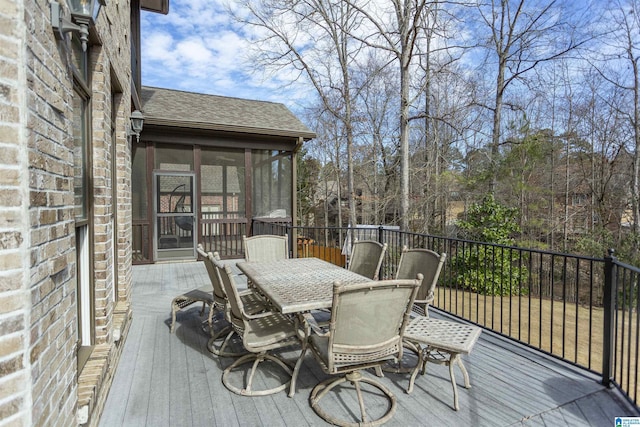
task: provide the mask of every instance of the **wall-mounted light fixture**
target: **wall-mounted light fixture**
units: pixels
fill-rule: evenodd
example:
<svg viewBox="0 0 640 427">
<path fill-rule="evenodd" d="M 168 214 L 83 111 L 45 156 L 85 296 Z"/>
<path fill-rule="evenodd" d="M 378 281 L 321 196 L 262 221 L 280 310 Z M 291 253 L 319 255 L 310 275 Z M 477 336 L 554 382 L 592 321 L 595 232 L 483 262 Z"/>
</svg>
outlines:
<svg viewBox="0 0 640 427">
<path fill-rule="evenodd" d="M 51 22 L 53 27 L 60 39 L 64 39 L 66 33 L 74 31 L 78 32 L 82 45 L 83 52 L 86 50 L 89 34 L 89 27 L 94 24 L 99 12 L 101 6 L 106 5 L 106 0 L 69 0 L 67 3 L 70 9 L 71 20 L 65 18 L 62 6 L 55 0 L 50 3 Z"/>
<path fill-rule="evenodd" d="M 127 137 L 129 138 L 135 135 L 137 139 L 137 142 L 139 142 L 140 134 L 143 128 L 144 120 L 144 115 L 138 109 L 132 112 L 130 119 L 130 125 L 127 126 Z"/>
</svg>

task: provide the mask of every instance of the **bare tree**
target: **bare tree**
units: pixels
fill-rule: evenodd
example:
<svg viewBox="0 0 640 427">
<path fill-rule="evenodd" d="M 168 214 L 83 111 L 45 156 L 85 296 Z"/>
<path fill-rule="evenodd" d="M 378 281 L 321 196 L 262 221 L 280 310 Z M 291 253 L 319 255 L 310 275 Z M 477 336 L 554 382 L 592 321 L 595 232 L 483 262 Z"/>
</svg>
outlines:
<svg viewBox="0 0 640 427">
<path fill-rule="evenodd" d="M 398 65 L 400 85 L 399 104 L 400 189 L 400 227 L 406 231 L 409 227 L 409 172 L 410 168 L 409 135 L 409 128 L 411 97 L 410 91 L 411 73 L 411 68 L 418 41 L 422 35 L 421 26 L 424 22 L 423 17 L 430 5 L 437 2 L 422 0 L 391 0 L 385 3 L 368 1 L 346 0 L 364 19 L 362 28 L 371 28 L 369 33 L 355 32 L 351 35 L 370 47 L 388 52 L 393 60 L 397 61 Z"/>
<path fill-rule="evenodd" d="M 482 64 L 483 73 L 491 63 L 495 64 L 494 98 L 491 104 L 487 104 L 493 115 L 490 150 L 492 158 L 491 191 L 495 191 L 496 179 L 496 166 L 501 140 L 501 118 L 505 93 L 508 87 L 542 63 L 558 58 L 581 45 L 573 37 L 572 27 L 566 22 L 560 8 L 560 3 L 555 0 L 491 0 L 487 2 L 479 0 L 477 6 L 481 20 L 488 32 L 487 48 L 496 61 Z"/>
<path fill-rule="evenodd" d="M 353 163 L 353 103 L 354 95 L 350 75 L 353 63 L 361 46 L 349 34 L 357 32 L 360 25 L 358 14 L 349 2 L 334 2 L 327 0 L 262 0 L 258 1 L 246 0 L 242 4 L 243 8 L 250 12 L 249 17 L 238 18 L 241 22 L 261 29 L 264 35 L 261 39 L 254 41 L 257 48 L 256 64 L 280 69 L 287 68 L 296 70 L 305 76 L 315 89 L 327 111 L 341 123 L 346 141 L 347 167 L 347 186 L 349 210 L 349 223 L 357 224 L 354 192 Z"/>
<path fill-rule="evenodd" d="M 398 110 L 397 99 L 398 88 L 395 70 L 385 66 L 386 62 L 375 56 L 375 52 L 371 52 L 369 57 L 355 77 L 359 79 L 358 86 L 362 88 L 357 99 L 356 107 L 359 113 L 357 124 L 360 156 L 356 156 L 356 180 L 365 190 L 365 201 L 367 194 L 371 196 L 371 206 L 364 205 L 362 210 L 371 212 L 369 224 L 381 224 L 393 219 L 388 214 L 393 208 L 398 195 L 396 178 L 398 170 L 397 160 L 398 152 L 398 123 L 396 119 Z"/>
<path fill-rule="evenodd" d="M 608 8 L 606 12 L 609 19 L 611 31 L 602 41 L 607 48 L 602 50 L 607 52 L 602 59 L 605 65 L 601 67 L 599 63 L 595 64 L 601 76 L 607 81 L 630 96 L 629 108 L 619 110 L 626 116 L 631 128 L 633 143 L 629 150 L 632 154 L 631 200 L 632 218 L 632 230 L 636 236 L 640 235 L 640 72 L 639 68 L 640 54 L 640 42 L 637 38 L 640 34 L 640 8 L 637 1 L 629 0 L 615 0 L 613 8 Z"/>
</svg>

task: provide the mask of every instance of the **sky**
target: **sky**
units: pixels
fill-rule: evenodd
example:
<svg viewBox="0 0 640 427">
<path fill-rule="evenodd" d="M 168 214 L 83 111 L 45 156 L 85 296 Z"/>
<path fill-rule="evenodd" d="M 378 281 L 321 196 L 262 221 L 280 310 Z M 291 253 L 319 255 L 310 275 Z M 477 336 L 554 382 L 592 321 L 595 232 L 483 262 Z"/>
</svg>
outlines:
<svg viewBox="0 0 640 427">
<path fill-rule="evenodd" d="M 284 84 L 290 83 L 285 75 L 280 75 L 280 80 L 260 70 L 253 70 L 249 65 L 246 53 L 248 49 L 248 40 L 226 10 L 221 0 L 171 0 L 168 15 L 142 11 L 141 22 L 142 85 L 159 87 L 192 92 L 283 103 L 291 108 L 298 104 L 300 90 L 292 87 L 283 88 Z"/>
</svg>

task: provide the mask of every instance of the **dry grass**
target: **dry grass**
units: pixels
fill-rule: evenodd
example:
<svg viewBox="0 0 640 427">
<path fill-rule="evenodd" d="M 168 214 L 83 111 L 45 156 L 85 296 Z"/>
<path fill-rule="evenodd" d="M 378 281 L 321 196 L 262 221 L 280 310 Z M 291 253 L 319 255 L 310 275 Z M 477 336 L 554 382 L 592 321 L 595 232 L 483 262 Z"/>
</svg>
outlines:
<svg viewBox="0 0 640 427">
<path fill-rule="evenodd" d="M 438 288 L 435 306 L 481 325 L 602 374 L 604 314 L 603 308 L 594 307 L 590 308 L 570 303 L 565 304 L 561 301 L 524 296 L 491 297 L 465 291 L 458 291 L 447 288 Z M 628 311 L 624 319 L 621 310 L 618 314 L 618 331 L 625 331 L 617 334 L 617 360 L 615 378 L 628 392 L 633 399 L 637 395 L 637 356 L 640 343 L 640 328 L 638 324 L 638 312 L 632 313 L 631 320 Z"/>
</svg>

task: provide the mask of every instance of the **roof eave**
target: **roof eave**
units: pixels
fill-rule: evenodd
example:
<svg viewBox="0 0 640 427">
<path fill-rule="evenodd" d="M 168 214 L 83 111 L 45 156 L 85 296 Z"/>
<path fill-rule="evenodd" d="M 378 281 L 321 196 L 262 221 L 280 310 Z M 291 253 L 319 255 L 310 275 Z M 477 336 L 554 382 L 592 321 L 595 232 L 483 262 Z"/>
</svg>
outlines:
<svg viewBox="0 0 640 427">
<path fill-rule="evenodd" d="M 167 15 L 169 11 L 169 0 L 140 0 L 140 6 L 143 10 L 162 14 Z"/>
<path fill-rule="evenodd" d="M 265 128 L 261 128 L 223 124 L 202 122 L 190 122 L 153 118 L 145 118 L 145 125 L 150 125 L 181 128 L 227 132 L 283 137 L 303 138 L 305 140 L 309 140 L 316 137 L 315 133 L 311 132 Z"/>
</svg>

